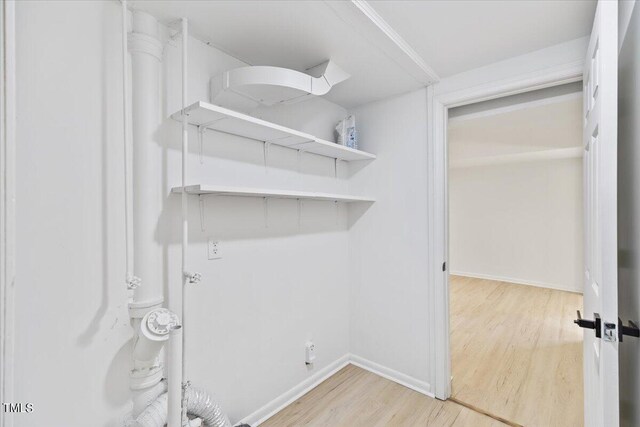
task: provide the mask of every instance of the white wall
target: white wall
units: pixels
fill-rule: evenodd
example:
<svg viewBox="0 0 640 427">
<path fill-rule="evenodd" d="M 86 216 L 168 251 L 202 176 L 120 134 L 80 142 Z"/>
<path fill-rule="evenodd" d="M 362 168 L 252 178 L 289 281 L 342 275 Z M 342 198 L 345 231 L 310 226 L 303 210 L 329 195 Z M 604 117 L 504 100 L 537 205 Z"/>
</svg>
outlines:
<svg viewBox="0 0 640 427">
<path fill-rule="evenodd" d="M 493 85 L 497 82 L 507 84 L 515 79 L 519 79 L 534 76 L 539 72 L 558 67 L 571 67 L 584 61 L 589 38 L 588 36 L 515 57 L 451 76 L 444 79 L 433 87 L 436 95 L 448 94 L 463 90 L 481 89 Z"/>
<path fill-rule="evenodd" d="M 448 129 L 449 193 L 449 256 L 451 273 L 577 291 L 582 289 L 583 252 L 582 175 L 582 103 L 581 92 L 557 97 L 550 93 L 551 97 L 532 102 L 463 115 L 449 121 Z"/>
<path fill-rule="evenodd" d="M 354 110 L 363 148 L 377 154 L 377 160 L 353 175 L 352 180 L 352 191 L 372 195 L 377 202 L 363 215 L 355 209 L 350 213 L 351 221 L 350 245 L 352 278 L 351 297 L 351 350 L 353 354 L 400 372 L 422 382 L 428 390 L 429 380 L 429 331 L 427 243 L 427 90 L 420 90 L 399 97 L 366 105 Z"/>
<path fill-rule="evenodd" d="M 131 333 L 126 305 L 127 295 L 124 284 L 123 245 L 121 155 L 121 95 L 119 9 L 115 3 L 85 2 L 16 2 L 17 60 L 17 181 L 16 242 L 15 397 L 17 401 L 34 403 L 34 413 L 15 415 L 15 427 L 42 425 L 57 427 L 79 425 L 115 426 L 128 403 L 128 368 L 130 356 L 129 340 Z"/>
<path fill-rule="evenodd" d="M 582 212 L 582 158 L 569 158 L 510 163 L 471 167 L 453 168 L 449 169 L 449 232 L 451 273 L 582 292 L 583 247 L 582 240 L 583 229 Z"/>
<path fill-rule="evenodd" d="M 16 362 L 16 398 L 34 404 L 34 413 L 16 416 L 16 426 L 118 426 L 129 405 L 128 378 L 131 330 L 127 313 L 124 269 L 120 33 L 120 5 L 116 2 L 55 2 L 21 2 L 17 3 L 18 83 Z M 300 219 L 296 201 L 270 201 L 267 227 L 262 200 L 205 197 L 205 224 L 202 232 L 196 197 L 191 199 L 191 265 L 204 276 L 201 284 L 188 290 L 187 337 L 187 375 L 193 383 L 214 392 L 235 422 L 349 352 L 349 289 L 347 209 L 330 203 L 303 202 Z M 263 166 L 263 144 L 226 135 L 207 133 L 201 165 L 195 131 L 191 131 L 190 181 L 211 183 L 336 192 L 347 191 L 348 166 L 339 164 L 339 178 L 334 177 L 334 160 L 305 153 L 298 167 L 296 152 L 272 146 L 269 169 Z M 171 297 L 180 287 L 179 196 L 169 194 L 169 187 L 180 184 L 180 125 L 167 119 L 157 135 L 164 152 L 163 178 L 158 182 L 167 196 L 163 213 L 148 220 L 158 222 L 157 244 L 163 247 L 166 267 L 159 265 Z M 346 115 L 344 108 L 319 100 L 259 115 L 331 138 L 335 122 Z M 190 40 L 190 102 L 208 99 L 208 77 L 240 62 L 194 40 Z M 165 50 L 165 116 L 179 108 L 179 49 L 170 43 Z M 207 261 L 205 243 L 208 237 L 220 239 L 223 260 Z M 316 341 L 318 358 L 313 370 L 304 365 L 304 343 L 309 339 Z"/>
</svg>

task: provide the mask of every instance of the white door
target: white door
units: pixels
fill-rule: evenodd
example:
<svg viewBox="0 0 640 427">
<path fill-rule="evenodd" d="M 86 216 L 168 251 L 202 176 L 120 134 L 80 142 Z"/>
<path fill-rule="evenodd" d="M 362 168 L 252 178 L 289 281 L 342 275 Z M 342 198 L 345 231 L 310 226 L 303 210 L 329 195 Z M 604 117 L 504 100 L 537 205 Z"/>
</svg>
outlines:
<svg viewBox="0 0 640 427">
<path fill-rule="evenodd" d="M 599 331 L 584 329 L 584 381 L 585 427 L 611 427 L 619 425 L 618 378 L 618 349 L 617 268 L 617 22 L 617 1 L 599 1 L 585 63 L 583 78 L 584 86 L 584 124 L 583 135 L 585 151 L 584 162 L 585 244 L 584 307 L 583 318 L 595 321 L 595 313 L 599 314 L 601 321 L 597 323 Z"/>
</svg>

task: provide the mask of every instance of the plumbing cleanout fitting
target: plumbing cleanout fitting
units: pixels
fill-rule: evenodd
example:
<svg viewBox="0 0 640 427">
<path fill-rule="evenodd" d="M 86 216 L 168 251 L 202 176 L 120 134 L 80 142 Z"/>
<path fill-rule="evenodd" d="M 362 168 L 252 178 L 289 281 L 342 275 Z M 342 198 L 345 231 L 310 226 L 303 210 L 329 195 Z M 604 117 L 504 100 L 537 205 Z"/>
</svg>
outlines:
<svg viewBox="0 0 640 427">
<path fill-rule="evenodd" d="M 133 318 L 135 332 L 133 350 L 133 354 L 134 368 L 131 373 L 131 389 L 135 391 L 142 391 L 154 386 L 162 379 L 163 369 L 159 358 L 161 350 L 170 337 L 170 333 L 174 330 L 180 328 L 180 323 L 177 315 L 164 308 L 158 308 L 148 312 L 141 320 Z M 139 406 L 134 399 L 134 409 Z M 134 417 L 136 413 L 134 410 Z"/>
</svg>

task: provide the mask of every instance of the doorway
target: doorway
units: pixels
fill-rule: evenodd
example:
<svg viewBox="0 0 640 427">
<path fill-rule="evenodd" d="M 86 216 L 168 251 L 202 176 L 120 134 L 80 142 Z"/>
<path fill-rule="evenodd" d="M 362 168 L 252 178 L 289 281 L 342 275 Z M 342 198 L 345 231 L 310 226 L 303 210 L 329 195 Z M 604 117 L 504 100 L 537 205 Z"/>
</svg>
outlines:
<svg viewBox="0 0 640 427">
<path fill-rule="evenodd" d="M 434 372 L 434 394 L 441 399 L 446 399 L 452 396 L 451 381 L 452 370 L 451 365 L 452 357 L 449 330 L 454 328 L 453 319 L 449 310 L 449 299 L 455 285 L 449 283 L 449 271 L 451 267 L 447 244 L 450 236 L 446 234 L 448 228 L 447 135 L 448 116 L 452 113 L 452 120 L 456 120 L 456 107 L 464 107 L 459 109 L 464 115 L 471 116 L 478 113 L 483 114 L 478 110 L 509 110 L 508 103 L 543 104 L 547 101 L 535 98 L 542 93 L 541 99 L 549 96 L 538 89 L 552 88 L 556 97 L 569 96 L 579 99 L 580 83 L 582 72 L 582 64 L 576 64 L 571 67 L 559 67 L 540 74 L 533 79 L 529 77 L 502 82 L 498 81 L 481 89 L 460 90 L 448 93 L 431 93 L 432 113 L 435 125 L 432 136 L 431 157 L 432 161 L 430 174 L 434 177 L 434 186 L 429 189 L 435 202 L 430 220 L 433 227 L 432 256 L 435 286 L 433 299 L 434 303 L 435 330 L 433 342 L 435 347 L 436 361 Z M 573 95 L 563 93 L 559 88 L 568 83 L 574 83 Z M 568 157 L 572 157 L 571 151 L 577 152 L 576 148 L 566 147 Z M 519 97 L 529 98 L 528 100 L 514 99 Z M 574 309 L 581 308 L 579 301 Z M 442 267 L 441 274 L 436 271 Z M 521 153 L 509 153 L 517 156 Z M 568 320 L 570 325 L 572 320 L 569 316 Z M 442 264 L 443 259 L 448 262 Z"/>
<path fill-rule="evenodd" d="M 518 425 L 537 426 L 578 426 L 583 424 L 582 331 L 573 324 L 576 309 L 582 309 L 583 233 L 582 144 L 582 83 L 577 82 L 450 109 L 448 122 L 449 276 L 452 373 L 452 399 Z"/>
</svg>

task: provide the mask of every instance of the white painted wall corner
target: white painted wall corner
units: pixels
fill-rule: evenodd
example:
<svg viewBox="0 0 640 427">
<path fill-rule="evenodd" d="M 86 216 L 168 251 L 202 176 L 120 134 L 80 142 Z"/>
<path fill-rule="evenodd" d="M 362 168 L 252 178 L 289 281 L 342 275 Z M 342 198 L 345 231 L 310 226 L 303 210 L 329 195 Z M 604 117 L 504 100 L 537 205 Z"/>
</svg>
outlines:
<svg viewBox="0 0 640 427">
<path fill-rule="evenodd" d="M 395 370 L 366 359 L 356 355 L 350 354 L 350 364 L 361 368 L 373 373 L 411 389 L 425 395 L 433 398 L 435 397 L 431 390 L 431 385 L 428 383 Z"/>
<path fill-rule="evenodd" d="M 239 423 L 245 423 L 254 427 L 258 426 L 288 406 L 345 367 L 351 364 L 432 398 L 434 397 L 429 383 L 420 380 L 353 354 L 346 354 L 324 368 L 287 391 L 248 416 L 242 419 Z"/>
<path fill-rule="evenodd" d="M 269 402 L 251 414 L 241 420 L 239 424 L 248 424 L 255 427 L 259 425 L 292 403 L 296 400 L 316 387 L 325 380 L 333 375 L 350 363 L 350 355 L 346 354 L 311 376 L 304 380 L 287 391 Z"/>
</svg>

